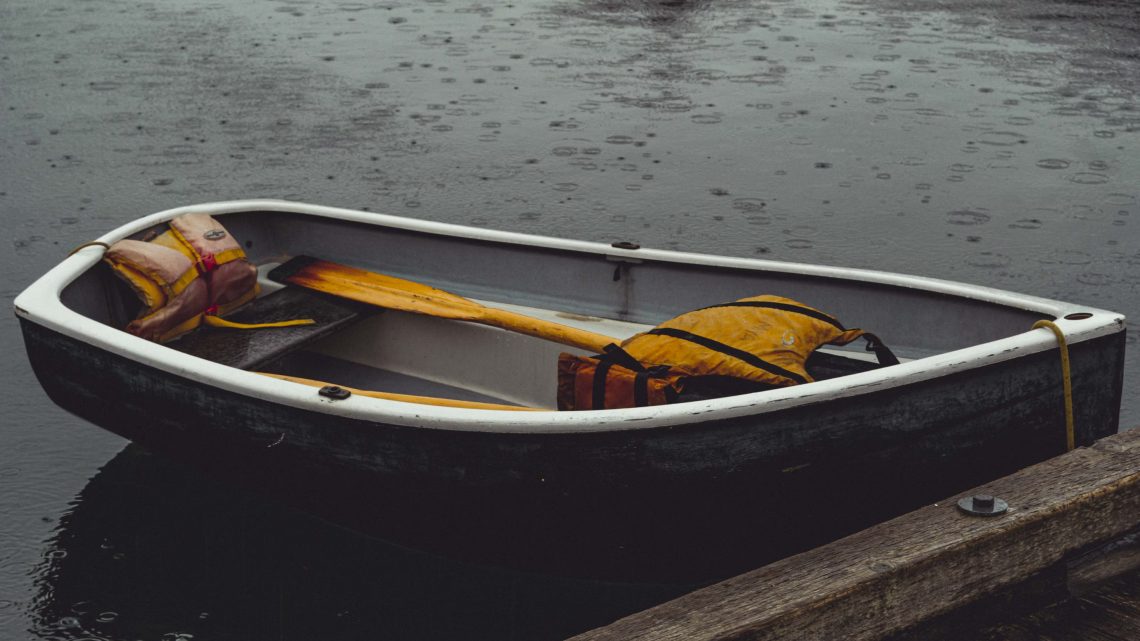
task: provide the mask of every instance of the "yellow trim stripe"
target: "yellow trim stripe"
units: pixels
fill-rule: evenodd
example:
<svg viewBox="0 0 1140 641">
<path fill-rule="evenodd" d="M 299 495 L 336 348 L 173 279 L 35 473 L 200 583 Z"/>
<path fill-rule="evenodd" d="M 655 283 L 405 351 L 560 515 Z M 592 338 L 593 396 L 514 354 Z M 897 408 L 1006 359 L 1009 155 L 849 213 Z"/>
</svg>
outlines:
<svg viewBox="0 0 1140 641">
<path fill-rule="evenodd" d="M 359 389 L 345 386 L 338 386 L 358 395 L 402 402 L 469 409 L 517 411 L 551 411 L 541 408 L 458 400 L 445 398 L 402 394 Z M 265 372 L 255 372 L 261 375 L 286 381 L 314 387 L 324 387 L 331 384 L 321 381 Z"/>
</svg>

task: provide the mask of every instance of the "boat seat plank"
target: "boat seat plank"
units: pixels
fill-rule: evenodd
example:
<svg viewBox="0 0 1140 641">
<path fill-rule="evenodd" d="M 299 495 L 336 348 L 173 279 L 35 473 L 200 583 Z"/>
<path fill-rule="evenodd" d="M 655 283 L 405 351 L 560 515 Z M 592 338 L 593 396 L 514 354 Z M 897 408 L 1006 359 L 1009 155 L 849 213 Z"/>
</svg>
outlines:
<svg viewBox="0 0 1140 641">
<path fill-rule="evenodd" d="M 262 369 L 277 374 L 330 381 L 340 385 L 371 390 L 380 390 L 390 393 L 437 397 L 463 401 L 502 404 L 514 404 L 494 396 L 483 394 L 461 387 L 433 381 L 419 377 L 367 366 L 327 355 L 301 349 L 267 364 Z"/>
<path fill-rule="evenodd" d="M 340 329 L 378 310 L 372 307 L 290 286 L 278 290 L 258 298 L 225 318 L 240 323 L 264 323 L 311 317 L 316 324 L 291 327 L 252 329 L 229 329 L 204 326 L 167 345 L 174 350 L 240 369 L 256 369 L 303 346 Z"/>
</svg>

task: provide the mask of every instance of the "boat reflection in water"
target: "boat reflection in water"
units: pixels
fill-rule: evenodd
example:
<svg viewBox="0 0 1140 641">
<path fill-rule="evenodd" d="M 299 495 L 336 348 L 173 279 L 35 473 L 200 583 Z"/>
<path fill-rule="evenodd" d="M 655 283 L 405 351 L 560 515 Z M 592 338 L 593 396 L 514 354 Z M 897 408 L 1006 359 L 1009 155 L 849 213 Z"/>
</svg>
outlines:
<svg viewBox="0 0 1140 641">
<path fill-rule="evenodd" d="M 436 638 L 559 639 L 602 624 L 690 590 L 691 584 L 598 581 L 522 572 L 415 551 L 317 518 L 295 508 L 324 504 L 323 516 L 346 515 L 350 525 L 407 534 L 418 520 L 435 519 L 436 543 L 463 541 L 471 531 L 457 514 L 455 519 L 386 503 L 366 489 L 319 484 L 310 477 L 270 488 L 256 482 L 265 471 L 248 469 L 223 481 L 212 478 L 228 466 L 218 458 L 209 476 L 167 456 L 157 457 L 133 443 L 105 465 L 76 498 L 74 508 L 62 517 L 55 540 L 38 571 L 34 634 L 41 638 L 152 639 L 250 639 Z M 525 561 L 529 529 L 522 523 L 519 532 L 499 531 L 504 543 L 494 549 L 514 548 Z M 267 500 L 252 488 L 288 501 Z M 464 548 L 477 551 L 478 535 Z"/>
</svg>

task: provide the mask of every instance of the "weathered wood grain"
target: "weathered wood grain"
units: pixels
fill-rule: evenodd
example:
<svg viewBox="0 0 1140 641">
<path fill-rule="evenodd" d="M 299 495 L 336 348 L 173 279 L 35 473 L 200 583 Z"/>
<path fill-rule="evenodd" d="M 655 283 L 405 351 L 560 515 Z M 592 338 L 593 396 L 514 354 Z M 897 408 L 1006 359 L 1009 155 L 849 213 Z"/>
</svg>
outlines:
<svg viewBox="0 0 1140 641">
<path fill-rule="evenodd" d="M 956 508 L 956 496 L 802 554 L 785 559 L 575 637 L 575 641 L 629 640 L 842 639 L 853 641 L 879 639 L 968 604 L 1023 581 L 1088 546 L 1121 536 L 1140 523 L 1140 430 L 1121 433 L 987 484 L 975 492 L 993 494 L 1010 502 L 1010 512 L 997 518 L 968 517 Z M 891 496 L 872 496 L 867 501 L 891 501 Z"/>
<path fill-rule="evenodd" d="M 954 637 L 955 641 L 1135 641 L 1140 638 L 1140 570 L 1134 570 L 1080 597 L 1060 603 L 1016 620 L 989 627 L 973 633 L 959 633 Z"/>
<path fill-rule="evenodd" d="M 1140 572 L 1140 525 L 1126 536 L 1094 550 L 1070 562 L 1067 574 L 1067 589 L 1072 595 L 1080 596 L 1098 589 L 1103 584 L 1129 573 Z"/>
</svg>

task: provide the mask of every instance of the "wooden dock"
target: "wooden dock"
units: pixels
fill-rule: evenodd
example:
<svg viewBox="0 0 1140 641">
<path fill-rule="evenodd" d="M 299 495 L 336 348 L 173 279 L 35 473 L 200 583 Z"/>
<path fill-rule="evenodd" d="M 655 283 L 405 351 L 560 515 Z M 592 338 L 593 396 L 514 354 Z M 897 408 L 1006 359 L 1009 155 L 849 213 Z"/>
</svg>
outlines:
<svg viewBox="0 0 1140 641">
<path fill-rule="evenodd" d="M 959 635 L 960 641 L 1135 641 L 1140 638 L 1140 571 L 1134 570 L 1088 594 L 1072 598 L 1016 620 L 990 626 L 974 633 Z"/>
<path fill-rule="evenodd" d="M 769 640 L 932 641 L 939 639 L 990 641 L 1058 641 L 1066 639 L 1140 640 L 1140 548 L 1140 428 L 1113 436 L 831 543 L 705 588 L 575 637 L 574 641 L 684 640 L 688 641 Z M 1008 502 L 1009 511 L 997 516 L 971 516 L 960 509 L 957 501 L 977 495 L 992 495 Z"/>
</svg>

